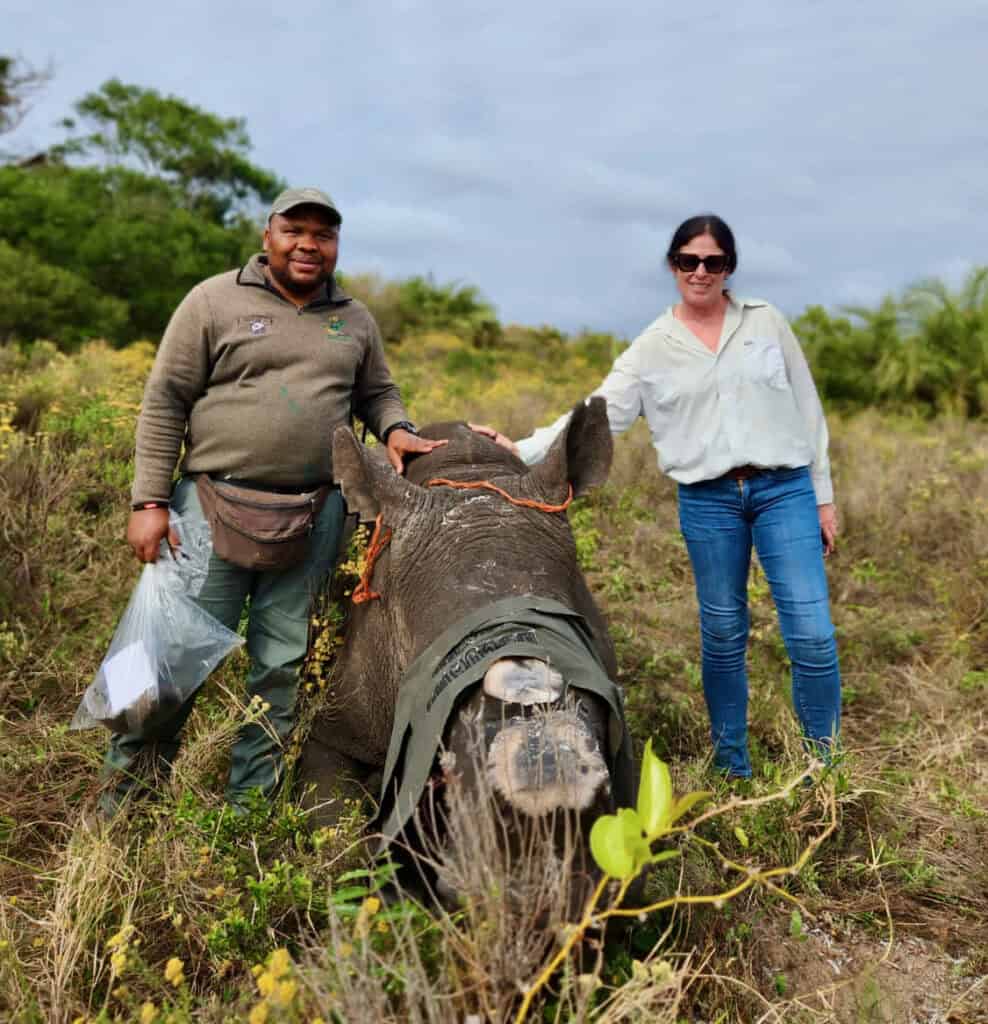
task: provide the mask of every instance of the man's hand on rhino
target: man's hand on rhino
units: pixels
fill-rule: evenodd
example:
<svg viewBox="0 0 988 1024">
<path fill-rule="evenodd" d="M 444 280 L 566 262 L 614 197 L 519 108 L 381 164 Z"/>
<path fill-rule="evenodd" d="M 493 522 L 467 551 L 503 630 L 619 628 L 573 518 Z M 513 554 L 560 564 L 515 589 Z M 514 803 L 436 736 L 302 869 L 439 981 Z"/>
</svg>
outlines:
<svg viewBox="0 0 988 1024">
<path fill-rule="evenodd" d="M 490 438 L 498 445 L 507 449 L 517 456 L 520 455 L 517 446 L 510 438 L 490 427 L 491 426 L 468 423 L 468 427 L 472 430 Z"/>
<path fill-rule="evenodd" d="M 161 540 L 167 537 L 170 547 L 175 550 L 180 544 L 180 539 L 174 531 L 169 529 L 169 512 L 167 508 L 153 508 L 132 511 L 127 526 L 127 540 L 139 560 L 144 563 L 155 562 L 158 557 Z"/>
<path fill-rule="evenodd" d="M 392 431 L 388 436 L 386 448 L 388 458 L 397 473 L 404 474 L 403 456 L 428 453 L 434 449 L 448 444 L 448 440 L 430 440 L 419 437 L 401 428 Z"/>
</svg>

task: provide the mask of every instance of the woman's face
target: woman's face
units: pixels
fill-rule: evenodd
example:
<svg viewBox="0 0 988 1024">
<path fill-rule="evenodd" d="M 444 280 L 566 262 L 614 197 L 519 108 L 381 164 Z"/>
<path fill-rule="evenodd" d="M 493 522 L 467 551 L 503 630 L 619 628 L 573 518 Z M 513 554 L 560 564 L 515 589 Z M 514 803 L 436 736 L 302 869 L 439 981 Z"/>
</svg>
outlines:
<svg viewBox="0 0 988 1024">
<path fill-rule="evenodd" d="M 677 251 L 670 264 L 681 298 L 686 305 L 700 310 L 713 308 L 720 302 L 729 272 L 726 268 L 714 273 L 710 271 L 705 262 L 700 262 L 693 270 L 682 270 L 676 261 L 680 257 L 686 257 L 689 263 L 689 257 L 726 257 L 724 252 L 712 235 L 705 233 L 696 237 Z"/>
</svg>

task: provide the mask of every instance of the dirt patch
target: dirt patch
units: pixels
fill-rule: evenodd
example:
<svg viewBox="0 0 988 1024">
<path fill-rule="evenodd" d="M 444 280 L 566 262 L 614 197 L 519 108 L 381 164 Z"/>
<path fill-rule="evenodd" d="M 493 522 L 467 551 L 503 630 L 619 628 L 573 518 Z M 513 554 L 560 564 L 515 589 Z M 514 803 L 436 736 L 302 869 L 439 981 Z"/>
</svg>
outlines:
<svg viewBox="0 0 988 1024">
<path fill-rule="evenodd" d="M 758 979 L 764 996 L 774 1004 L 761 1019 L 765 1021 L 811 1021 L 815 1024 L 983 1024 L 988 1021 L 988 974 L 969 972 L 965 961 L 953 959 L 938 944 L 910 936 L 896 937 L 890 945 L 855 933 L 845 935 L 819 925 L 806 928 L 798 938 L 788 934 L 782 924 L 765 923 L 755 928 L 755 941 L 761 946 L 757 959 L 762 977 Z"/>
</svg>

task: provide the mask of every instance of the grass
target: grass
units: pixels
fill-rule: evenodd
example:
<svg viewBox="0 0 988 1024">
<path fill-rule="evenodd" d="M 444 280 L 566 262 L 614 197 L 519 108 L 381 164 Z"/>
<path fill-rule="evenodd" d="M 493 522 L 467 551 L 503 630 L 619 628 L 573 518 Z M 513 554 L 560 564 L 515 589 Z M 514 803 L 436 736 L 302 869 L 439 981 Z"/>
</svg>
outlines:
<svg viewBox="0 0 988 1024">
<path fill-rule="evenodd" d="M 798 870 L 718 904 L 680 902 L 591 937 L 539 990 L 528 1019 L 563 1021 L 899 1021 L 934 1014 L 955 1024 L 984 1021 L 988 995 L 988 735 L 985 718 L 988 652 L 988 427 L 983 423 L 915 420 L 868 414 L 830 422 L 842 536 L 828 568 L 844 678 L 843 759 L 818 786 L 779 792 L 806 764 L 787 696 L 788 676 L 771 601 L 757 568 L 752 575 L 751 718 L 755 778 L 739 791 L 711 777 L 692 578 L 677 524 L 674 487 L 655 470 L 654 452 L 641 425 L 618 443 L 610 483 L 571 510 L 579 557 L 615 639 L 633 734 L 670 763 L 677 792 L 713 787 L 722 814 L 702 821 L 677 860 L 661 865 L 634 906 L 721 892 L 750 872 L 793 864 L 821 830 L 828 799 L 839 826 Z M 231 734 L 255 710 L 244 704 L 240 655 L 221 668 L 202 694 L 172 777 L 108 831 L 91 827 L 104 734 L 69 732 L 67 724 L 102 655 L 137 574 L 123 543 L 134 417 L 151 351 L 93 346 L 69 359 L 41 346 L 28 359 L 7 358 L 0 393 L 0 1016 L 17 1022 L 95 1020 L 219 1021 L 510 1020 L 573 924 L 551 901 L 563 863 L 500 863 L 465 843 L 470 854 L 441 868 L 475 899 L 451 915 L 423 907 L 408 895 L 383 895 L 385 868 L 367 862 L 361 837 L 365 809 L 352 803 L 337 828 L 312 832 L 292 792 L 241 820 L 227 814 L 221 801 Z M 479 360 L 452 335 L 393 352 L 394 374 L 409 390 L 418 420 L 469 417 L 521 436 L 591 390 L 599 372 L 584 360 L 511 347 Z M 319 700 L 332 699 L 331 662 L 338 645 L 339 611 L 331 602 L 317 611 L 316 642 L 304 681 L 302 721 Z M 500 897 L 522 868 L 531 878 L 547 929 Z"/>
</svg>

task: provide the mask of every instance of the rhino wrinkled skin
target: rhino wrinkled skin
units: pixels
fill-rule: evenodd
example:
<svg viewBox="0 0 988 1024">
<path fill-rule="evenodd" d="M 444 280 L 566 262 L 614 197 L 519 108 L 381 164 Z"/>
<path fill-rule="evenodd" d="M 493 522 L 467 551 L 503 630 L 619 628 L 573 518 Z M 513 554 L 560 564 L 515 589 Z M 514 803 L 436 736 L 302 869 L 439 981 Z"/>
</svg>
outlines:
<svg viewBox="0 0 988 1024">
<path fill-rule="evenodd" d="M 398 692 L 408 665 L 451 624 L 497 600 L 522 594 L 552 599 L 581 614 L 590 626 L 601 663 L 611 679 L 617 678 L 615 656 L 604 622 L 578 566 L 574 541 L 565 514 L 518 507 L 489 491 L 426 486 L 431 479 L 488 480 L 513 496 L 553 504 L 563 504 L 571 485 L 575 498 L 606 480 L 612 456 L 612 442 L 602 398 L 576 406 L 569 425 L 541 464 L 530 469 L 511 453 L 462 423 L 435 424 L 421 430 L 425 438 L 447 438 L 450 444 L 409 461 L 405 478 L 396 474 L 377 451 L 361 445 L 348 428 L 339 428 L 334 438 L 334 468 L 350 510 L 368 522 L 381 513 L 393 536 L 375 566 L 372 586 L 382 597 L 353 608 L 343 652 L 335 672 L 332 697 L 314 724 L 303 750 L 299 774 L 315 824 L 331 823 L 340 814 L 340 796 L 353 795 L 382 769 L 390 742 Z M 491 788 L 513 811 L 537 815 L 561 806 L 586 813 L 588 820 L 613 807 L 607 769 L 600 751 L 607 743 L 607 709 L 591 695 L 555 708 L 562 681 L 543 663 L 514 659 L 497 662 L 448 724 L 444 743 L 465 775 L 486 763 Z M 544 712 L 524 722 L 502 718 L 504 728 L 487 729 L 487 750 L 477 755 L 478 731 L 468 723 L 486 716 L 499 700 L 511 706 L 537 704 Z"/>
</svg>

